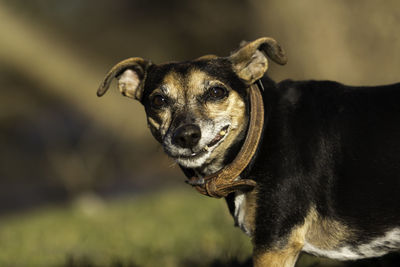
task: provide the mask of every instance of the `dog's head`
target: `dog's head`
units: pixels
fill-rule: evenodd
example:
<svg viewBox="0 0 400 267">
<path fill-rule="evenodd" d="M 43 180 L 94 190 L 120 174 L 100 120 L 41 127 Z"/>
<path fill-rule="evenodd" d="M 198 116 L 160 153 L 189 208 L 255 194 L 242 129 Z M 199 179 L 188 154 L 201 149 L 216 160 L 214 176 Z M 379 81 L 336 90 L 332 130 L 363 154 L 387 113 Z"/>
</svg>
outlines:
<svg viewBox="0 0 400 267">
<path fill-rule="evenodd" d="M 230 146 L 244 138 L 248 122 L 247 94 L 248 86 L 263 76 L 267 70 L 268 66 L 267 55 L 278 64 L 286 64 L 285 54 L 276 41 L 270 38 L 261 38 L 252 42 L 244 44 L 235 52 L 228 57 L 205 56 L 191 61 L 170 63 L 157 65 L 141 58 L 130 58 L 115 65 L 106 76 L 97 93 L 99 97 L 105 93 L 114 77 L 118 79 L 119 89 L 123 95 L 140 101 L 145 107 L 149 127 L 154 137 L 163 145 L 165 152 L 182 166 L 188 168 L 198 168 L 216 160 L 222 160 L 226 152 Z"/>
</svg>

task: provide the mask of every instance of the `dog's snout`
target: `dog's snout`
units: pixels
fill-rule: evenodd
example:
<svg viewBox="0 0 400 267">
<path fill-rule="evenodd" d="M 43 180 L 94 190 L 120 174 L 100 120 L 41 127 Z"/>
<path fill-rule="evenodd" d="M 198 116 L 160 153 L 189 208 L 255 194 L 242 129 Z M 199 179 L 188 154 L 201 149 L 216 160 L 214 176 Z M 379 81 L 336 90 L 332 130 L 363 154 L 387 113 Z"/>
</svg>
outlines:
<svg viewBox="0 0 400 267">
<path fill-rule="evenodd" d="M 198 143 L 201 137 L 201 132 L 200 128 L 196 125 L 192 124 L 187 124 L 189 125 L 184 125 L 178 128 L 173 135 L 172 140 L 173 143 L 183 148 L 191 148 L 195 147 Z"/>
</svg>

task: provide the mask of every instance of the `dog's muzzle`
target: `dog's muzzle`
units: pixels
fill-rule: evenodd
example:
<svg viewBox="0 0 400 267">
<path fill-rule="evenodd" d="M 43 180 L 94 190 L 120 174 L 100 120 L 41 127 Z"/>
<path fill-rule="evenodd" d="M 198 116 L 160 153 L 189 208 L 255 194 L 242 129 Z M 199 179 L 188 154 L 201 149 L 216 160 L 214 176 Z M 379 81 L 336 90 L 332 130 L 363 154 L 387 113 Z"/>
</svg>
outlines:
<svg viewBox="0 0 400 267">
<path fill-rule="evenodd" d="M 193 124 L 188 124 L 180 127 L 175 131 L 172 137 L 172 142 L 173 144 L 183 148 L 187 148 L 192 149 L 198 144 L 200 139 L 201 139 L 201 131 L 199 127 L 197 125 Z"/>
</svg>

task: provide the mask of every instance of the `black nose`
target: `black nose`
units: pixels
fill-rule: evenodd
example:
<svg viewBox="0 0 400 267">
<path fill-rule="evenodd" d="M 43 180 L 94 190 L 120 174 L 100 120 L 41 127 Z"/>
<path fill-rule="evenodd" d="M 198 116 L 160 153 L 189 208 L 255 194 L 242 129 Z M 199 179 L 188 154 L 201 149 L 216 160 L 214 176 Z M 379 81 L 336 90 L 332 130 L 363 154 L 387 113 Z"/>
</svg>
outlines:
<svg viewBox="0 0 400 267">
<path fill-rule="evenodd" d="M 189 125 L 185 125 L 178 128 L 173 135 L 172 140 L 173 143 L 183 148 L 192 148 L 197 145 L 201 137 L 201 132 L 199 127 L 193 124 L 187 124 Z"/>
</svg>

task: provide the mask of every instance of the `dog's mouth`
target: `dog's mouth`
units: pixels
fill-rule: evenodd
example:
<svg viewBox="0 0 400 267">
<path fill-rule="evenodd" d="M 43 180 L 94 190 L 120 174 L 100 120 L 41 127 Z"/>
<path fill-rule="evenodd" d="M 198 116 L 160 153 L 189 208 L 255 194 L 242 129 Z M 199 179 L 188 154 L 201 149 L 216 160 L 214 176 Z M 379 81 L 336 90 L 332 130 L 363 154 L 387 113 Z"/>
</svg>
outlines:
<svg viewBox="0 0 400 267">
<path fill-rule="evenodd" d="M 183 155 L 180 155 L 179 158 L 184 159 L 192 159 L 197 158 L 216 148 L 226 137 L 228 135 L 229 129 L 229 125 L 225 125 L 212 140 L 200 150 L 191 154 L 187 156 Z"/>
</svg>

